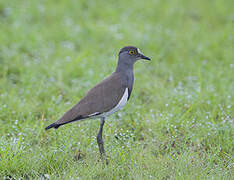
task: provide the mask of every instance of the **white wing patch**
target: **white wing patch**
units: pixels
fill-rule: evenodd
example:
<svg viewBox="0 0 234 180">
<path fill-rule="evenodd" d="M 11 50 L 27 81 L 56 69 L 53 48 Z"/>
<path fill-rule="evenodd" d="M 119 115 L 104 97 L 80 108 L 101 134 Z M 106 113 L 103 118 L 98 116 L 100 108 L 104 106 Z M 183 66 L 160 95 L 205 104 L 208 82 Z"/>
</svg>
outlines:
<svg viewBox="0 0 234 180">
<path fill-rule="evenodd" d="M 128 99 L 128 88 L 126 88 L 124 93 L 121 99 L 117 105 L 112 109 L 108 112 L 105 113 L 105 116 L 107 116 L 114 113 L 115 112 L 121 109 L 126 103 Z"/>
<path fill-rule="evenodd" d="M 93 113 L 87 116 L 93 116 L 99 114 L 99 112 L 94 112 L 96 113 Z"/>
</svg>

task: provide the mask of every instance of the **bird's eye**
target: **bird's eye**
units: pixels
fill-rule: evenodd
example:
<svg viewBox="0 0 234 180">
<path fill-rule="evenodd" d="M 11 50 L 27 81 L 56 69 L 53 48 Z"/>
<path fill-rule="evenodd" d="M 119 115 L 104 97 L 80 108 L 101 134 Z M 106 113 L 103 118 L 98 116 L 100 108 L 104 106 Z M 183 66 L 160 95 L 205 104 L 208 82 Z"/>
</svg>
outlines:
<svg viewBox="0 0 234 180">
<path fill-rule="evenodd" d="M 133 55 L 134 53 L 135 55 L 135 51 L 131 50 L 130 49 L 129 54 Z"/>
</svg>

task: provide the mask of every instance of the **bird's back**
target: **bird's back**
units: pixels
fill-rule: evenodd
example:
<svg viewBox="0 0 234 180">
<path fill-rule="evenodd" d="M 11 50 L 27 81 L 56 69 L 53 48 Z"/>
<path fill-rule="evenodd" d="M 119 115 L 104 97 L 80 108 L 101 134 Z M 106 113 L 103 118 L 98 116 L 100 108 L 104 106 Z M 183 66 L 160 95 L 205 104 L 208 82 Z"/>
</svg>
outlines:
<svg viewBox="0 0 234 180">
<path fill-rule="evenodd" d="M 59 124 L 65 124 L 79 119 L 83 119 L 102 114 L 103 113 L 107 112 L 114 108 L 119 102 L 123 96 L 125 91 L 127 87 L 124 84 L 119 73 L 114 73 L 102 81 L 89 91 L 88 92 L 79 102 L 63 115 L 59 120 L 54 123 Z"/>
</svg>

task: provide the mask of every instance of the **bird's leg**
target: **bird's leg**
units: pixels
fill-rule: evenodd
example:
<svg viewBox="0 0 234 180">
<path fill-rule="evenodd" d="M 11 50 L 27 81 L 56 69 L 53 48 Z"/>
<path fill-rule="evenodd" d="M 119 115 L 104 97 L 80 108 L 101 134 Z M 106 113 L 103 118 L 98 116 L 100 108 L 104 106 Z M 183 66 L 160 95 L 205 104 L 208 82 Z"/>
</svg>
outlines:
<svg viewBox="0 0 234 180">
<path fill-rule="evenodd" d="M 100 127 L 97 137 L 97 141 L 99 148 L 99 149 L 101 156 L 105 153 L 103 141 L 102 137 L 103 127 L 105 122 L 105 118 L 101 118 L 100 121 Z"/>
<path fill-rule="evenodd" d="M 97 144 L 98 142 L 99 151 L 101 155 L 102 161 L 103 159 L 103 154 L 105 157 L 105 153 L 104 146 L 102 137 L 103 127 L 105 122 L 105 118 L 103 116 L 100 120 L 100 127 L 97 137 Z"/>
</svg>

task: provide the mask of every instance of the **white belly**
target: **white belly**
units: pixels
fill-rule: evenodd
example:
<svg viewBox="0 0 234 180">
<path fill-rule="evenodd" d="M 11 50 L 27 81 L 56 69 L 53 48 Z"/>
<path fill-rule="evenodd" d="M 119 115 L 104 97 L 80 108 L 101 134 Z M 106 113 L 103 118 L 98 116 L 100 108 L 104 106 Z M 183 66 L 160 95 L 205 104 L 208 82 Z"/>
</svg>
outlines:
<svg viewBox="0 0 234 180">
<path fill-rule="evenodd" d="M 105 116 L 105 117 L 110 115 L 121 109 L 126 103 L 128 99 L 128 88 L 126 88 L 124 93 L 118 104 L 112 109 L 108 112 L 104 113 L 103 116 Z"/>
<path fill-rule="evenodd" d="M 90 118 L 106 117 L 114 113 L 122 108 L 126 103 L 128 99 L 128 88 L 126 88 L 124 93 L 118 104 L 112 109 L 109 111 L 101 114 L 98 113 L 100 112 L 96 112 L 90 115 L 89 114 Z M 95 116 L 96 114 L 100 114 L 99 115 Z"/>
</svg>

